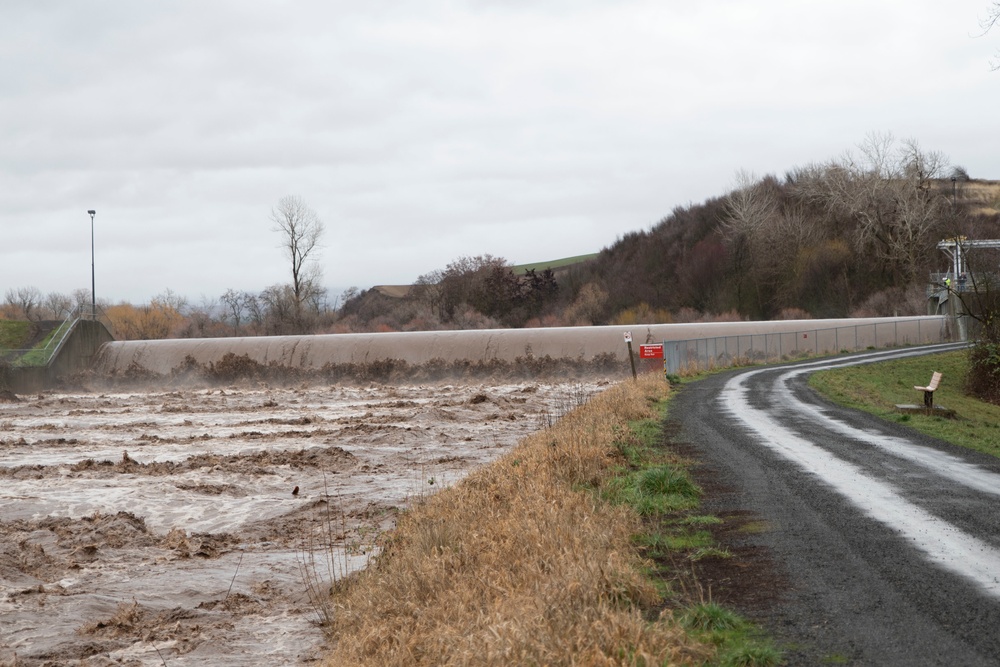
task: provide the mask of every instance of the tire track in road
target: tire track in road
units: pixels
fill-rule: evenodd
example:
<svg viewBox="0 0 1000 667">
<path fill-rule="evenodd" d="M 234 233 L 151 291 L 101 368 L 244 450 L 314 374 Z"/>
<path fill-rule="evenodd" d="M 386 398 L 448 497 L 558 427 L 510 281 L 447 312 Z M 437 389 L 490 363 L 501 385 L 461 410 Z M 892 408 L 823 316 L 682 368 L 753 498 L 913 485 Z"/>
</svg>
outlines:
<svg viewBox="0 0 1000 667">
<path fill-rule="evenodd" d="M 790 386 L 791 381 L 800 379 L 804 384 L 807 375 L 820 370 L 839 368 L 873 362 L 866 360 L 832 364 L 828 362 L 820 364 L 818 368 L 804 367 L 780 375 L 780 382 L 775 382 L 773 394 L 780 404 L 792 406 L 796 413 L 831 431 L 873 447 L 879 448 L 896 457 L 907 459 L 957 483 L 980 492 L 1000 496 L 1000 474 L 987 471 L 960 458 L 940 451 L 914 447 L 911 440 L 883 433 L 875 434 L 868 430 L 852 426 L 811 403 L 797 398 Z"/>
<path fill-rule="evenodd" d="M 882 439 L 826 415 L 820 410 L 797 399 L 786 383 L 800 374 L 852 364 L 820 364 L 780 373 L 773 381 L 773 395 L 781 406 L 762 409 L 751 404 L 747 381 L 766 370 L 751 371 L 733 378 L 725 386 L 721 399 L 725 410 L 759 436 L 760 442 L 836 490 L 866 514 L 907 539 L 931 561 L 968 579 L 992 596 L 1000 598 L 1000 551 L 985 541 L 968 534 L 941 518 L 909 501 L 889 482 L 873 476 L 858 466 L 838 457 L 782 424 L 782 413 L 806 414 L 814 428 L 829 430 L 860 445 L 874 445 L 937 472 L 944 472 L 952 481 L 994 494 L 1000 493 L 1000 476 L 936 451 L 920 449 L 897 438 Z M 882 355 L 879 361 L 896 357 Z"/>
<path fill-rule="evenodd" d="M 706 489 L 705 508 L 726 518 L 725 542 L 737 555 L 728 576 L 741 581 L 742 554 L 756 554 L 771 574 L 761 575 L 771 591 L 741 609 L 763 624 L 786 649 L 788 664 L 913 665 L 1000 665 L 1000 542 L 1000 460 L 921 435 L 903 425 L 830 404 L 807 386 L 808 375 L 817 370 L 946 351 L 957 347 L 934 346 L 723 373 L 682 387 L 669 411 L 699 463 L 694 470 Z M 731 588 L 738 602 L 741 588 L 754 583 L 717 578 L 711 591 L 722 602 Z"/>
</svg>

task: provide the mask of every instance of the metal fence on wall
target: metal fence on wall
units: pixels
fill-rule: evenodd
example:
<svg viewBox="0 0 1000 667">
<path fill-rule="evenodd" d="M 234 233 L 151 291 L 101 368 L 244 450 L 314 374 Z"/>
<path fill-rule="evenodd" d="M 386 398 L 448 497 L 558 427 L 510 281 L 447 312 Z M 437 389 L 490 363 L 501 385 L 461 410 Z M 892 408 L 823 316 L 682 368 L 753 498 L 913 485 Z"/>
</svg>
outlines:
<svg viewBox="0 0 1000 667">
<path fill-rule="evenodd" d="M 92 320 L 102 322 L 109 331 L 113 331 L 111 324 L 103 310 L 99 306 L 94 308 L 89 304 L 77 306 L 53 331 L 48 334 L 43 342 L 30 349 L 0 349 L 0 361 L 14 367 L 37 366 L 46 366 L 58 353 L 78 320 Z"/>
<path fill-rule="evenodd" d="M 686 340 L 664 341 L 664 367 L 666 373 L 677 373 L 682 371 L 726 367 L 746 363 L 766 363 L 799 358 L 811 355 L 832 354 L 884 347 L 948 342 L 952 341 L 952 333 L 945 319 L 914 319 L 787 332 L 735 335 Z"/>
</svg>

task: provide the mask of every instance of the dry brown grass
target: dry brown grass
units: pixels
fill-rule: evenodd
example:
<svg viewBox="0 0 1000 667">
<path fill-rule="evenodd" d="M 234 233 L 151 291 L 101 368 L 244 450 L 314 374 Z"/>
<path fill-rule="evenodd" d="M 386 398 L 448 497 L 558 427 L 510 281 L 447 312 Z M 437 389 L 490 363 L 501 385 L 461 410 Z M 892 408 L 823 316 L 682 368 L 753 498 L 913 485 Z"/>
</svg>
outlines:
<svg viewBox="0 0 1000 667">
<path fill-rule="evenodd" d="M 385 545 L 385 551 L 372 566 L 337 587 L 333 600 L 334 617 L 329 628 L 333 648 L 326 665 L 638 665 L 700 663 L 711 651 L 686 636 L 668 612 L 652 621 L 642 613 L 658 600 L 656 590 L 642 572 L 643 564 L 629 540 L 639 529 L 638 517 L 628 508 L 610 506 L 584 487 L 602 484 L 620 458 L 614 442 L 632 420 L 657 416 L 651 402 L 669 390 L 658 374 L 620 384 L 559 420 L 554 426 L 527 439 L 504 458 L 476 472 L 458 484 L 424 500 L 402 518 Z"/>
<path fill-rule="evenodd" d="M 971 181 L 958 184 L 957 195 L 969 208 L 969 213 L 988 216 L 1000 213 L 1000 183 L 993 181 Z"/>
</svg>

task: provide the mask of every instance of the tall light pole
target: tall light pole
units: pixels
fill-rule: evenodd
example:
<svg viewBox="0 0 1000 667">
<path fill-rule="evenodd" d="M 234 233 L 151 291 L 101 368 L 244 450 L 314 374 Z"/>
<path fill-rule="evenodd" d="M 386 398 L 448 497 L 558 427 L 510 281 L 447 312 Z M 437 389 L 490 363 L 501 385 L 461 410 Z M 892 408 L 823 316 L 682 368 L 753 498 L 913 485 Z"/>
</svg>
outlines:
<svg viewBox="0 0 1000 667">
<path fill-rule="evenodd" d="M 92 298 L 92 319 L 96 320 L 96 291 L 94 252 L 94 217 L 97 211 L 93 210 L 89 210 L 87 211 L 91 218 L 92 254 L 92 288 L 91 292 Z"/>
</svg>

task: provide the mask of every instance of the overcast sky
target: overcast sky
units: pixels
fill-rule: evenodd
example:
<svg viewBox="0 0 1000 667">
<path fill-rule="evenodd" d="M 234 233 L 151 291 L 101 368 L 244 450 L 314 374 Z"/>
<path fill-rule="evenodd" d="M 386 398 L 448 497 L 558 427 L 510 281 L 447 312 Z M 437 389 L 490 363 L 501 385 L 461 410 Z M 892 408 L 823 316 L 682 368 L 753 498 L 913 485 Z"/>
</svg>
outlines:
<svg viewBox="0 0 1000 667">
<path fill-rule="evenodd" d="M 1000 72 L 990 71 L 1000 46 L 1000 30 L 979 36 L 989 0 L 847 0 L 820 3 L 786 0 L 716 2 L 543 0 L 306 2 L 96 1 L 2 3 L 0 29 L 0 290 L 33 285 L 44 293 L 89 288 L 91 279 L 91 209 L 95 209 L 97 298 L 142 303 L 168 288 L 194 302 L 216 298 L 228 288 L 255 291 L 290 279 L 269 214 L 282 196 L 297 195 L 316 211 L 327 227 L 321 258 L 325 284 L 334 294 L 349 286 L 407 283 L 464 255 L 492 254 L 520 264 L 598 251 L 629 231 L 647 229 L 678 207 L 726 193 L 740 169 L 762 175 L 839 157 L 873 132 L 886 132 L 941 152 L 976 178 L 1000 179 Z"/>
</svg>

